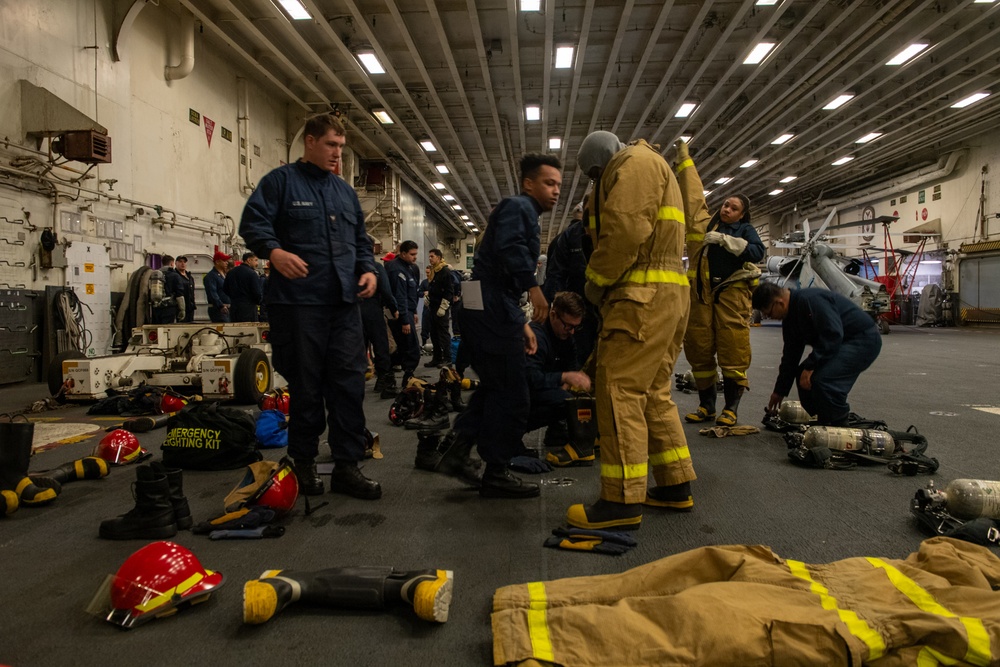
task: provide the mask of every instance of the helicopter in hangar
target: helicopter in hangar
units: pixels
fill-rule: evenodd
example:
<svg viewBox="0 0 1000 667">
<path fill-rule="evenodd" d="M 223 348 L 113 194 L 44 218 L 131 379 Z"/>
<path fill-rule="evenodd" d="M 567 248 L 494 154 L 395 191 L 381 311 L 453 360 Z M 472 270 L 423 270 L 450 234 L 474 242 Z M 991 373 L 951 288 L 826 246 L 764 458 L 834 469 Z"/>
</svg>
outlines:
<svg viewBox="0 0 1000 667">
<path fill-rule="evenodd" d="M 773 282 L 783 287 L 798 288 L 818 287 L 837 292 L 850 299 L 875 320 L 882 335 L 890 332 L 887 316 L 891 311 L 891 300 L 885 284 L 862 276 L 864 265 L 860 259 L 846 257 L 835 250 L 838 246 L 827 242 L 832 238 L 826 234 L 830 223 L 834 218 L 838 210 L 832 209 L 818 229 L 812 232 L 807 218 L 802 225 L 803 229 L 786 235 L 772 245 L 777 248 L 793 249 L 798 252 L 783 256 L 769 256 L 766 260 L 766 273 L 761 276 L 760 281 Z M 840 225 L 833 229 L 841 229 L 878 223 L 887 224 L 899 218 L 891 216 L 880 216 L 879 218 Z"/>
</svg>

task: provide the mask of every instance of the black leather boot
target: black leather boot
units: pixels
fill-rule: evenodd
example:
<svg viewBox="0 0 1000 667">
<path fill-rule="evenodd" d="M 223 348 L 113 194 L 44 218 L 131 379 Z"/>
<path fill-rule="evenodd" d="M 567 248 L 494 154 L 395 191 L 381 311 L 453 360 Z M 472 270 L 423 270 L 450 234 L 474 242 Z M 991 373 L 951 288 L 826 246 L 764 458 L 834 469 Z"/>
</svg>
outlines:
<svg viewBox="0 0 1000 667">
<path fill-rule="evenodd" d="M 708 388 L 698 390 L 699 398 L 699 405 L 695 412 L 686 414 L 684 419 L 690 423 L 700 423 L 708 421 L 716 417 L 716 411 L 717 389 L 714 383 Z"/>
<path fill-rule="evenodd" d="M 498 467 L 487 465 L 483 474 L 479 493 L 481 497 L 492 498 L 501 498 L 516 499 L 536 497 L 540 495 L 540 489 L 537 484 L 526 482 L 512 474 L 506 466 Z"/>
<path fill-rule="evenodd" d="M 442 623 L 447 621 L 452 593 L 453 571 L 432 569 L 419 571 L 401 572 L 389 567 L 354 567 L 334 568 L 313 572 L 301 572 L 274 570 L 264 572 L 259 579 L 249 581 L 244 584 L 244 622 L 248 624 L 262 624 L 293 603 L 298 602 L 324 607 L 369 610 L 382 610 L 394 604 L 410 604 L 420 619 Z"/>
<path fill-rule="evenodd" d="M 466 404 L 461 398 L 462 389 L 460 381 L 454 381 L 449 384 L 449 391 L 451 411 L 456 412 L 461 412 L 466 408 Z"/>
<path fill-rule="evenodd" d="M 373 500 L 381 498 L 382 492 L 380 484 L 364 476 L 355 461 L 337 461 L 331 474 L 331 485 L 330 492 L 344 494 L 360 499 Z"/>
<path fill-rule="evenodd" d="M 323 482 L 317 471 L 316 465 L 314 460 L 300 460 L 302 461 L 291 460 L 291 467 L 297 478 L 300 490 L 305 495 L 315 496 L 324 494 L 324 487 Z"/>
<path fill-rule="evenodd" d="M 434 471 L 457 478 L 472 486 L 479 487 L 481 482 L 478 467 L 471 459 L 470 454 L 475 443 L 471 437 L 451 429 L 445 436 L 439 446 L 441 457 Z"/>
<path fill-rule="evenodd" d="M 150 467 L 156 474 L 166 476 L 170 492 L 170 500 L 178 530 L 188 530 L 194 525 L 188 502 L 183 492 L 182 469 L 169 469 L 161 462 L 151 462 Z"/>
<path fill-rule="evenodd" d="M 446 430 L 450 427 L 448 404 L 448 397 L 439 389 L 425 405 L 424 411 L 420 417 L 410 419 L 404 422 L 404 427 L 408 430 Z"/>
<path fill-rule="evenodd" d="M 135 505 L 133 509 L 118 518 L 102 521 L 99 530 L 100 537 L 113 540 L 135 539 L 158 540 L 175 536 L 177 531 L 169 484 L 165 475 L 156 473 L 149 465 L 141 465 L 136 468 L 136 480 L 133 486 Z"/>
<path fill-rule="evenodd" d="M 420 431 L 418 434 L 418 442 L 416 454 L 413 466 L 417 469 L 434 472 L 441 459 L 441 454 L 438 449 L 442 437 L 438 431 Z"/>
<path fill-rule="evenodd" d="M 716 424 L 722 426 L 733 426 L 737 424 L 737 415 L 739 403 L 746 388 L 729 378 L 724 378 L 724 389 L 725 407 L 716 420 Z"/>
<path fill-rule="evenodd" d="M 34 425 L 21 415 L 22 421 L 15 421 L 5 416 L 6 421 L 0 422 L 0 488 L 5 514 L 13 513 L 20 506 L 37 506 L 47 504 L 56 498 L 61 490 L 61 485 L 54 479 L 38 476 L 34 480 L 28 476 L 34 429 Z"/>
</svg>

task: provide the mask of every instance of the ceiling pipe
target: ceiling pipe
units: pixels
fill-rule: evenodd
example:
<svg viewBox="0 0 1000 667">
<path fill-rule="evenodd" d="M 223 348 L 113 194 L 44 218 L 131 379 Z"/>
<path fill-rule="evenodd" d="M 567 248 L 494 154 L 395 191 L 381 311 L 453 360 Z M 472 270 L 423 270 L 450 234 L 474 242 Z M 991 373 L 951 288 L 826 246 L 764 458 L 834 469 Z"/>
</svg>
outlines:
<svg viewBox="0 0 1000 667">
<path fill-rule="evenodd" d="M 921 185 L 942 180 L 952 175 L 958 167 L 960 161 L 968 155 L 968 149 L 961 149 L 952 152 L 946 157 L 942 157 L 936 165 L 924 168 L 904 175 L 899 178 L 869 189 L 836 199 L 824 200 L 818 200 L 811 208 L 799 210 L 799 214 L 806 217 L 812 213 L 827 210 L 847 204 L 859 206 L 876 199 L 887 197 L 894 192 L 905 193 L 917 190 Z"/>
<path fill-rule="evenodd" d="M 183 79 L 192 73 L 195 62 L 194 49 L 194 16 L 186 11 L 181 18 L 182 54 L 180 62 L 177 66 L 166 65 L 165 70 L 165 79 L 169 81 Z"/>
</svg>

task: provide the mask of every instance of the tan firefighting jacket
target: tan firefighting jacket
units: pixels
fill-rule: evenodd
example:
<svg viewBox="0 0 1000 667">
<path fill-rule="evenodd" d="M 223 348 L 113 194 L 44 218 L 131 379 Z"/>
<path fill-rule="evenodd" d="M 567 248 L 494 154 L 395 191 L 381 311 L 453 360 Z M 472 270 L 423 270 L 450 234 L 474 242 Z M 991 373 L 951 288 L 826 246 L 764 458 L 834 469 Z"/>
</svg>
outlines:
<svg viewBox="0 0 1000 667">
<path fill-rule="evenodd" d="M 765 546 L 709 546 L 677 554 L 618 574 L 574 578 L 504 587 L 496 591 L 492 619 L 495 664 L 652 667 L 710 665 L 769 666 L 814 665 L 823 667 L 869 665 L 875 667 L 1000 664 L 1000 558 L 986 548 L 940 536 L 927 540 L 905 560 L 857 557 L 817 566 L 779 557 Z"/>
</svg>

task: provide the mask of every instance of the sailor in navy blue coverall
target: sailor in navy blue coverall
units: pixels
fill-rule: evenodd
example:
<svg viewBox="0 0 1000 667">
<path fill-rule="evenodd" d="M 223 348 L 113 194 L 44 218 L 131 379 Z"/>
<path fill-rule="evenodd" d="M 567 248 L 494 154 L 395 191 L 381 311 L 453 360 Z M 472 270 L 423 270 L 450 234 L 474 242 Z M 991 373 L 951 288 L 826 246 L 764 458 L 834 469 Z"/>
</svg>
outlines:
<svg viewBox="0 0 1000 667">
<path fill-rule="evenodd" d="M 288 451 L 302 491 L 310 496 L 323 493 L 323 484 L 315 469 L 319 438 L 328 425 L 327 438 L 335 463 L 330 490 L 366 499 L 380 498 L 381 487 L 365 477 L 357 467 L 365 452 L 365 419 L 363 407 L 366 361 L 358 299 L 373 296 L 376 286 L 374 259 L 366 233 L 361 207 L 353 188 L 337 176 L 346 131 L 340 121 L 327 113 L 308 119 L 304 132 L 304 152 L 302 160 L 277 168 L 264 176 L 246 204 L 240 224 L 240 234 L 258 257 L 269 259 L 272 269 L 265 296 L 271 322 L 270 335 L 274 366 L 289 382 L 291 400 Z"/>
<path fill-rule="evenodd" d="M 847 397 L 861 373 L 873 363 L 881 350 L 881 339 L 875 321 L 848 298 L 829 290 L 814 288 L 791 290 L 769 283 L 759 285 L 753 296 L 753 304 L 765 317 L 782 320 L 784 347 L 778 375 L 768 406 L 768 412 L 775 412 L 795 382 L 804 410 L 817 417 L 818 425 L 847 426 L 850 410 Z M 813 349 L 807 357 L 802 358 L 806 344 Z"/>
<path fill-rule="evenodd" d="M 386 269 L 398 310 L 399 316 L 389 324 L 397 345 L 396 356 L 403 370 L 402 386 L 404 390 L 409 379 L 413 375 L 419 361 L 420 353 L 417 330 L 419 319 L 417 315 L 419 269 L 415 264 L 418 252 L 418 245 L 412 239 L 401 242 L 400 251 L 394 259 L 387 263 Z"/>
<path fill-rule="evenodd" d="M 510 473 L 506 465 L 521 449 L 530 407 L 525 354 L 535 354 L 537 342 L 519 306 L 520 295 L 526 291 L 534 308 L 533 319 L 542 323 L 548 315 L 548 305 L 534 277 L 540 250 L 539 215 L 553 208 L 558 199 L 561 182 L 561 165 L 555 156 L 527 155 L 521 161 L 521 194 L 501 201 L 491 213 L 486 230 L 475 254 L 472 279 L 463 289 L 474 290 L 477 282 L 482 295 L 482 308 L 474 307 L 466 297 L 462 315 L 463 344 L 468 346 L 472 365 L 481 382 L 441 445 L 443 454 L 438 470 L 468 480 L 468 455 L 474 443 L 485 465 L 479 493 L 485 497 L 525 498 L 539 495 L 539 486 L 521 481 Z"/>
</svg>

